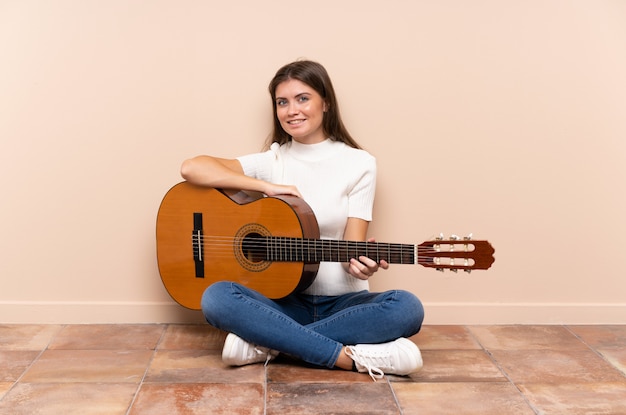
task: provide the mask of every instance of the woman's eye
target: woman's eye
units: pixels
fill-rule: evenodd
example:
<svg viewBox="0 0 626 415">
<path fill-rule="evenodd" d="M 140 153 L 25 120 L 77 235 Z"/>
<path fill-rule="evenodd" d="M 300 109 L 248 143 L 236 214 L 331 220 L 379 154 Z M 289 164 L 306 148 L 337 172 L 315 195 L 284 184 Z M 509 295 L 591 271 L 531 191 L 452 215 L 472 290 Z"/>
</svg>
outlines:
<svg viewBox="0 0 626 415">
<path fill-rule="evenodd" d="M 277 105 L 280 106 L 285 106 L 287 103 L 287 101 L 283 99 L 280 99 L 276 101 Z"/>
<path fill-rule="evenodd" d="M 300 102 L 305 102 L 309 100 L 310 99 L 306 96 L 301 96 L 299 99 Z"/>
</svg>

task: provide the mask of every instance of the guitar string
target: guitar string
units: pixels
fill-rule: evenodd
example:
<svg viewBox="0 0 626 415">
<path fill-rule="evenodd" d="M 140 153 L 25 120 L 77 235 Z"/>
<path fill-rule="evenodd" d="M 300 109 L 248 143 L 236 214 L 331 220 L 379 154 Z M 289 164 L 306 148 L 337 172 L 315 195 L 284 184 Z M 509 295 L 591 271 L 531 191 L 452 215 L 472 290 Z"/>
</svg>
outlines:
<svg viewBox="0 0 626 415">
<path fill-rule="evenodd" d="M 435 260 L 443 267 L 452 265 L 466 267 L 474 265 L 465 261 L 474 259 L 460 257 L 452 258 L 447 250 L 436 249 L 432 246 L 420 246 L 404 244 L 394 244 L 358 241 L 331 241 L 353 245 L 360 245 L 360 250 L 363 255 L 363 248 L 372 248 L 372 257 L 380 259 L 399 258 L 401 264 L 405 258 L 407 263 L 415 263 L 425 265 L 432 265 Z M 349 255 L 353 249 L 358 253 L 354 247 L 325 246 L 315 242 L 328 240 L 286 237 L 271 237 L 283 242 L 271 242 L 269 249 L 273 251 L 270 260 L 305 260 L 303 259 L 318 261 L 320 256 L 323 263 L 327 258 L 334 262 L 340 262 L 344 257 L 346 262 L 357 255 Z M 214 258 L 231 258 L 236 241 L 242 242 L 242 239 L 228 236 L 222 236 L 194 235 L 192 239 L 192 245 L 198 241 L 202 241 L 204 255 Z M 261 256 L 268 253 L 268 245 L 266 237 L 248 238 L 245 248 L 247 252 L 253 254 L 255 249 Z M 376 254 L 371 246 L 367 247 L 367 243 L 385 246 L 381 249 L 376 249 Z M 458 253 L 471 253 L 471 251 L 454 251 Z M 414 258 L 415 248 L 419 257 Z M 437 241 L 437 245 L 448 245 Z M 297 242 L 295 245 L 284 240 Z M 456 245 L 461 244 L 457 242 L 449 245 Z M 463 260 L 463 265 L 456 263 Z M 471 245 L 466 242 L 461 245 Z M 366 249 L 365 254 L 370 254 Z M 318 256 L 316 252 L 322 252 Z M 312 241 L 313 247 L 309 246 Z"/>
<path fill-rule="evenodd" d="M 404 243 L 371 242 L 365 241 L 341 240 L 332 239 L 310 238 L 287 236 L 279 236 L 275 235 L 256 237 L 249 237 L 243 238 L 239 237 L 216 235 L 208 235 L 202 234 L 199 239 L 221 240 L 227 242 L 246 239 L 258 241 L 264 241 L 268 238 L 279 240 L 306 241 L 313 242 L 313 241 L 339 243 L 362 244 L 384 245 L 397 246 L 401 245 L 406 246 L 415 246 L 422 247 L 419 245 Z M 465 245 L 469 246 L 474 245 L 479 241 L 431 241 L 423 247 L 428 247 L 434 245 L 439 245 L 443 246 L 452 245 L 456 246 Z M 193 234 L 192 237 L 197 238 L 197 234 Z"/>
<path fill-rule="evenodd" d="M 389 246 L 376 253 L 379 260 L 385 259 L 386 256 L 398 258 L 398 256 L 410 255 L 405 263 L 439 267 L 472 268 L 475 264 L 472 257 L 455 257 L 445 256 L 451 252 L 467 254 L 471 255 L 472 251 L 443 251 L 430 245 L 422 246 L 403 244 L 392 244 L 372 242 L 369 244 L 380 244 Z M 298 241 L 295 247 L 290 244 L 271 244 L 270 250 L 278 248 L 283 254 L 275 254 L 271 259 L 255 258 L 248 258 L 255 262 L 267 260 L 271 262 L 280 261 L 291 262 L 302 262 L 305 258 L 314 262 L 326 262 L 327 258 L 332 262 L 343 262 L 343 252 L 330 253 L 335 247 L 314 246 L 316 241 L 346 242 L 352 244 L 360 244 L 364 246 L 369 242 L 357 241 L 342 241 L 272 236 L 272 238 Z M 201 235 L 199 239 L 195 234 L 192 239 L 192 245 L 200 239 L 202 243 L 204 255 L 213 259 L 226 258 L 232 258 L 236 240 L 242 243 L 242 239 L 229 236 L 217 236 Z M 255 249 L 262 254 L 266 254 L 268 246 L 266 237 L 247 238 L 254 241 L 246 244 L 247 252 L 253 254 Z M 468 242 L 441 243 L 437 242 L 432 245 L 472 245 Z M 344 247 L 341 251 L 345 251 L 346 262 L 355 256 L 348 255 L 350 249 Z M 308 251 L 321 251 L 321 261 L 316 254 L 307 256 Z M 300 241 L 306 241 L 313 242 L 313 250 L 310 245 L 306 247 Z M 417 248 L 417 258 L 411 258 L 415 252 L 413 248 Z"/>
<path fill-rule="evenodd" d="M 462 252 L 472 252 L 475 247 L 473 242 L 466 242 L 438 241 L 428 245 L 423 246 L 411 244 L 377 242 L 334 240 L 308 238 L 269 236 L 273 239 L 269 243 L 270 247 L 275 248 L 287 248 L 296 246 L 298 250 L 302 248 L 323 249 L 353 249 L 357 248 L 370 249 L 375 249 L 398 252 L 412 250 L 416 248 L 419 252 L 441 252 L 450 251 L 459 252 L 448 248 L 454 246 L 459 246 L 463 247 Z M 230 236 L 221 236 L 201 235 L 199 239 L 196 235 L 192 235 L 192 241 L 195 242 L 201 241 L 204 246 L 220 246 L 231 247 L 236 243 L 242 243 L 246 241 L 245 246 L 251 248 L 256 247 L 265 249 L 268 245 L 268 237 L 237 238 Z M 438 245 L 440 248 L 435 248 L 431 245 Z M 471 247 L 472 250 L 466 249 Z"/>
<path fill-rule="evenodd" d="M 390 250 L 395 252 L 410 251 L 414 250 L 417 245 L 382 243 L 376 242 L 332 240 L 300 238 L 282 237 L 271 237 L 275 239 L 269 242 L 264 238 L 245 238 L 245 246 L 249 248 L 261 248 L 265 249 L 269 246 L 272 248 L 322 249 L 341 249 L 339 250 L 361 248 L 361 250 L 368 249 L 386 251 Z M 200 238 L 201 243 L 205 246 L 218 246 L 231 247 L 235 244 L 244 243 L 244 239 L 228 237 L 210 237 L 206 236 Z M 429 252 L 429 251 L 436 252 L 438 251 L 427 246 L 423 247 L 417 246 L 418 251 Z M 191 241 L 197 242 L 198 238 L 194 236 Z"/>
<path fill-rule="evenodd" d="M 447 257 L 445 254 L 438 251 L 434 251 L 430 253 L 419 253 L 416 260 L 413 256 L 405 258 L 405 261 L 392 261 L 397 264 L 413 264 L 432 265 L 436 263 L 442 267 L 452 266 L 468 268 L 475 265 L 474 258 L 456 257 Z M 313 255 L 309 256 L 298 253 L 286 253 L 268 259 L 264 258 L 262 254 L 258 257 L 243 255 L 252 262 L 261 262 L 265 261 L 272 262 L 347 262 L 356 256 L 349 255 L 346 257 L 340 255 L 322 254 L 317 256 Z M 203 256 L 206 260 L 233 259 L 233 247 L 211 247 L 203 250 Z M 378 260 L 390 260 L 384 255 L 380 255 Z M 470 261 L 465 264 L 465 260 Z M 393 252 L 391 258 L 394 258 Z"/>
</svg>

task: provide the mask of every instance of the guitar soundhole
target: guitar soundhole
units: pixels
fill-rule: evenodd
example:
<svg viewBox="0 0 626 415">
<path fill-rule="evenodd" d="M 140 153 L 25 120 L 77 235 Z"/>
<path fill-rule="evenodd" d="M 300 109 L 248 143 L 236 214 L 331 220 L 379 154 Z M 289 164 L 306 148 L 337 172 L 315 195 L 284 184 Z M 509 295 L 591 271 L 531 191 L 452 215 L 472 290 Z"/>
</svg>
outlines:
<svg viewBox="0 0 626 415">
<path fill-rule="evenodd" d="M 242 250 L 243 254 L 248 261 L 255 263 L 261 262 L 265 260 L 266 254 L 266 249 L 265 238 L 261 235 L 257 233 L 251 233 L 244 237 L 242 244 Z"/>
<path fill-rule="evenodd" d="M 235 257 L 242 267 L 249 271 L 256 272 L 261 272 L 268 268 L 272 263 L 266 260 L 266 237 L 271 235 L 269 230 L 260 224 L 254 223 L 243 225 L 236 234 L 233 246 Z"/>
</svg>

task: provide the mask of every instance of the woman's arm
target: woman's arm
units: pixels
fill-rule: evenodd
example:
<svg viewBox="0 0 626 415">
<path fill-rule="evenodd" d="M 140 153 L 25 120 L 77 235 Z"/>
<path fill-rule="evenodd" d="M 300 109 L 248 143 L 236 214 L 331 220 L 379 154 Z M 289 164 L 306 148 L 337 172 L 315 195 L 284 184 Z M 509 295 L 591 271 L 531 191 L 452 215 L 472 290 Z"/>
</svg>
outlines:
<svg viewBox="0 0 626 415">
<path fill-rule="evenodd" d="M 380 268 L 387 269 L 390 265 L 385 261 L 383 260 L 378 263 L 367 257 L 361 256 L 357 259 L 351 259 L 347 266 L 346 271 L 351 275 L 357 278 L 365 280 L 369 279 Z M 344 239 L 347 240 L 362 241 L 366 240 L 367 233 L 369 222 L 358 218 L 349 217 L 346 226 L 344 233 Z M 369 238 L 367 242 L 375 242 L 375 238 Z"/>
<path fill-rule="evenodd" d="M 203 155 L 183 161 L 181 168 L 181 176 L 189 182 L 198 185 L 216 188 L 245 190 L 261 192 L 269 196 L 282 195 L 292 195 L 301 197 L 301 195 L 295 186 L 278 185 L 254 178 L 245 175 L 242 167 L 239 161 L 235 159 L 226 159 Z"/>
</svg>

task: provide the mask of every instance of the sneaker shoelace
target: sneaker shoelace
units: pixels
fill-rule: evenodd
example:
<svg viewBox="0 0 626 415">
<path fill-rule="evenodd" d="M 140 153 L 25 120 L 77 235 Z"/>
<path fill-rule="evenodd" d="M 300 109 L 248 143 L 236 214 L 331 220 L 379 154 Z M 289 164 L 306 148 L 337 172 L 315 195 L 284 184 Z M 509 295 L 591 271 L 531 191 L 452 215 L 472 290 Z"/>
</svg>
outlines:
<svg viewBox="0 0 626 415">
<path fill-rule="evenodd" d="M 370 376 L 374 382 L 384 377 L 384 372 L 377 366 L 381 366 L 377 362 L 381 362 L 385 356 L 376 356 L 370 352 L 366 354 L 358 352 L 360 351 L 352 346 L 347 346 L 345 352 L 348 356 L 352 358 L 357 364 L 367 369 Z"/>
<path fill-rule="evenodd" d="M 272 359 L 273 357 L 270 351 L 269 350 L 266 352 L 266 357 L 264 365 L 264 367 L 267 367 L 269 363 Z M 264 352 L 256 348 L 254 349 L 260 354 L 264 353 Z"/>
<path fill-rule="evenodd" d="M 265 355 L 265 361 L 264 366 L 267 366 L 269 363 L 278 353 L 272 351 L 272 350 L 264 348 L 260 348 L 259 346 L 255 346 L 254 345 L 253 350 L 256 355 L 261 356 Z M 253 358 L 253 355 L 248 357 Z"/>
</svg>

